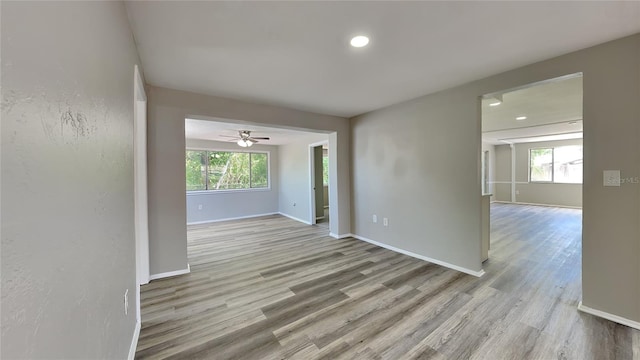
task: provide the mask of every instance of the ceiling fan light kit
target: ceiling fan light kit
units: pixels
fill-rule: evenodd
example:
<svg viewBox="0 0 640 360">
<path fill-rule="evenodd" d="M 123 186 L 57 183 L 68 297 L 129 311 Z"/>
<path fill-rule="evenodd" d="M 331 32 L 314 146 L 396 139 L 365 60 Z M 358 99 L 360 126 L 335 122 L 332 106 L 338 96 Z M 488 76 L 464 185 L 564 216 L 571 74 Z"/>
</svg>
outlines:
<svg viewBox="0 0 640 360">
<path fill-rule="evenodd" d="M 242 147 L 249 147 L 253 145 L 253 142 L 251 140 L 247 139 L 241 139 L 237 141 L 237 144 Z"/>
<path fill-rule="evenodd" d="M 245 130 L 239 130 L 238 133 L 239 136 L 235 137 L 236 136 L 219 135 L 222 137 L 228 137 L 234 139 L 229 141 L 235 141 L 239 146 L 244 147 L 250 147 L 254 144 L 260 142 L 257 140 L 270 140 L 270 137 L 251 137 L 251 131 Z"/>
</svg>

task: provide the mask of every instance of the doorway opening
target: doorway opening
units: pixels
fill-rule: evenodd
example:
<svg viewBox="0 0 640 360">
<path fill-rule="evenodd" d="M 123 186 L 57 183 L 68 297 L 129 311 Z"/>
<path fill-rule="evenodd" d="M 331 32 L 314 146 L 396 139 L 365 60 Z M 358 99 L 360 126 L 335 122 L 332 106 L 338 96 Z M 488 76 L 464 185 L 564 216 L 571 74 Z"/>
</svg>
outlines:
<svg viewBox="0 0 640 360">
<path fill-rule="evenodd" d="M 537 238 L 535 234 L 547 232 L 553 235 L 554 227 L 565 217 L 573 230 L 580 234 L 581 222 L 583 166 L 583 81 L 581 72 L 499 92 L 484 95 L 481 100 L 482 116 L 482 147 L 480 157 L 481 188 L 483 193 L 483 229 L 487 237 L 483 242 L 483 261 L 492 258 L 493 254 L 506 254 L 505 246 L 538 246 L 525 242 Z M 525 243 L 517 245 L 501 232 L 508 228 L 506 221 L 517 222 L 514 214 L 534 219 L 546 217 L 549 221 L 541 221 L 527 232 L 526 220 L 519 229 L 511 228 L 507 231 L 518 233 Z M 543 239 L 550 246 L 568 246 L 578 250 L 577 262 L 581 256 L 581 242 L 578 235 L 566 233 L 566 242 L 560 243 L 561 239 L 550 236 Z"/>
<path fill-rule="evenodd" d="M 327 133 L 301 129 L 285 128 L 228 119 L 201 117 L 190 117 L 185 120 L 185 146 L 187 225 L 194 225 L 214 222 L 245 219 L 278 214 L 309 225 L 320 223 L 331 233 L 330 228 L 337 225 L 337 221 L 329 222 L 329 210 L 336 213 L 332 218 L 337 219 L 338 205 L 328 208 L 330 191 L 338 177 L 329 177 L 329 172 L 334 172 L 335 163 L 327 161 L 329 154 L 335 155 L 337 133 Z"/>
<path fill-rule="evenodd" d="M 319 143 L 310 144 L 310 173 L 309 177 L 311 180 L 311 213 L 310 218 L 314 219 L 314 223 L 329 228 L 330 224 L 329 183 L 329 150 L 328 141 L 324 141 Z"/>
</svg>

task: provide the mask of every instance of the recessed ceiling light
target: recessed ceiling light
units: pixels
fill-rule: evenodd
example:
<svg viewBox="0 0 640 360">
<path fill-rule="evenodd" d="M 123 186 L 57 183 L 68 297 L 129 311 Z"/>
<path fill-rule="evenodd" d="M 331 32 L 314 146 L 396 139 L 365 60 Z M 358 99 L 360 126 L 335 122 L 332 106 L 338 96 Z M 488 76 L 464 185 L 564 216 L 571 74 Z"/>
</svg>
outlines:
<svg viewBox="0 0 640 360">
<path fill-rule="evenodd" d="M 515 120 L 524 120 L 528 118 L 525 116 L 520 116 L 515 118 L 517 119 Z"/>
<path fill-rule="evenodd" d="M 369 42 L 369 38 L 365 36 L 360 35 L 352 38 L 350 42 L 351 46 L 356 47 L 362 47 L 366 46 Z"/>
<path fill-rule="evenodd" d="M 502 103 L 499 101 L 495 101 L 497 102 L 490 103 L 489 106 L 493 106 L 492 107 L 500 105 Z"/>
</svg>

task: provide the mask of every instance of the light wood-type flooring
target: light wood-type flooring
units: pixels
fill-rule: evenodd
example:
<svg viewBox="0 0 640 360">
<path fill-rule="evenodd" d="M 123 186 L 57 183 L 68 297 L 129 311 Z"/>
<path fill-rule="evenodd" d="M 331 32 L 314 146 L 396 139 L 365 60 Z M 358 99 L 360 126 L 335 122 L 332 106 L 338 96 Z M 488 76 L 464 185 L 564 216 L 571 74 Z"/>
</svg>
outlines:
<svg viewBox="0 0 640 360">
<path fill-rule="evenodd" d="M 337 240 L 329 237 L 327 226 L 310 226 L 279 216 L 192 226 L 188 227 L 188 254 L 191 274 L 151 282 L 142 289 L 142 325 L 136 357 L 158 359 L 487 359 L 640 359 L 640 332 L 578 311 L 577 304 L 581 297 L 581 214 L 580 210 L 516 205 L 492 204 L 491 258 L 485 264 L 486 276 L 478 278 L 390 251 L 352 238 Z M 429 231 L 425 228 L 424 241 L 428 241 Z"/>
</svg>

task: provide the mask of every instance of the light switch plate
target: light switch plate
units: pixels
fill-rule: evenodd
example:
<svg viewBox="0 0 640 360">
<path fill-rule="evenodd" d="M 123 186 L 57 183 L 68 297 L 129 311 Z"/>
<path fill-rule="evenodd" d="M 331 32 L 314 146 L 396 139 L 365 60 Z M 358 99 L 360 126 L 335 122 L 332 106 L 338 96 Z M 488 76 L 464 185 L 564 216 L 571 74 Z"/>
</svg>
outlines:
<svg viewBox="0 0 640 360">
<path fill-rule="evenodd" d="M 603 173 L 603 186 L 614 186 L 619 187 L 620 185 L 620 170 L 604 170 Z"/>
</svg>

